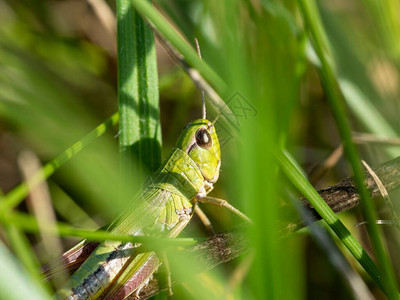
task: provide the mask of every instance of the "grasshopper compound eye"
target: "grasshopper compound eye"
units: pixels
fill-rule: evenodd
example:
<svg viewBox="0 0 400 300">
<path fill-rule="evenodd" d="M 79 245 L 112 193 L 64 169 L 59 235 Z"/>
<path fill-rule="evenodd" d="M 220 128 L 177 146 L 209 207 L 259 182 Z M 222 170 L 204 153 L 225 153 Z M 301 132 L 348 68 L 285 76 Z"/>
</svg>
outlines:
<svg viewBox="0 0 400 300">
<path fill-rule="evenodd" d="M 196 141 L 197 145 L 204 149 L 209 149 L 212 145 L 212 139 L 210 135 L 206 129 L 202 128 L 203 129 L 199 129 L 196 133 Z"/>
</svg>

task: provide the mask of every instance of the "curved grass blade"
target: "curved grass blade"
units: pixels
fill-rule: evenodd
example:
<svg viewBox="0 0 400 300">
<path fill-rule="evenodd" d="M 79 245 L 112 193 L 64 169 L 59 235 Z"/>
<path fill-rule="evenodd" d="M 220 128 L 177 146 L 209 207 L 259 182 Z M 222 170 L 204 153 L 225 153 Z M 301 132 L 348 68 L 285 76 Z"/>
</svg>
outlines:
<svg viewBox="0 0 400 300">
<path fill-rule="evenodd" d="M 276 152 L 276 157 L 279 164 L 286 176 L 297 189 L 303 194 L 318 213 L 332 229 L 343 243 L 349 250 L 355 258 L 383 291 L 386 292 L 382 274 L 371 258 L 354 237 L 335 214 L 312 186 L 306 178 L 303 172 L 300 168 L 287 152 Z"/>
<path fill-rule="evenodd" d="M 382 240 L 380 231 L 375 222 L 377 219 L 373 205 L 368 192 L 363 183 L 363 173 L 360 158 L 357 149 L 352 141 L 351 136 L 350 127 L 347 120 L 346 113 L 341 92 L 333 70 L 330 65 L 325 51 L 329 46 L 325 42 L 323 28 L 314 2 L 301 0 L 299 2 L 304 21 L 309 30 L 318 57 L 321 63 L 320 73 L 323 84 L 334 115 L 339 132 L 343 140 L 345 147 L 344 147 L 346 155 L 353 169 L 355 181 L 363 203 L 363 214 L 368 222 L 367 227 L 376 256 L 383 271 L 385 290 L 389 298 L 393 299 L 398 297 L 398 293 L 394 276 L 394 272 L 387 256 L 386 248 Z"/>
</svg>

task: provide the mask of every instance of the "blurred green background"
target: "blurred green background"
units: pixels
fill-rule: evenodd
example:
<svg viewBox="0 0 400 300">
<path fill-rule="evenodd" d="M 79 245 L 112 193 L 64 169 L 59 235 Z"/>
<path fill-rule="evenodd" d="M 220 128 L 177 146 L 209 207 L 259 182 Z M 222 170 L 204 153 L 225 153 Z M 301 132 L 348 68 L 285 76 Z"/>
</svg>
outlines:
<svg viewBox="0 0 400 300">
<path fill-rule="evenodd" d="M 257 227 L 251 234 L 256 256 L 250 272 L 246 271 L 228 292 L 224 289 L 248 259 L 246 255 L 218 268 L 217 280 L 206 274 L 197 280 L 211 280 L 215 298 L 240 299 L 348 299 L 357 298 L 337 269 L 330 262 L 326 251 L 322 250 L 306 231 L 281 239 L 277 225 L 286 222 L 282 215 L 297 215 L 289 200 L 300 196 L 282 176 L 273 161 L 272 147 L 284 145 L 308 174 L 311 183 L 319 190 L 352 175 L 351 168 L 340 150 L 341 140 L 318 73 L 319 63 L 306 33 L 300 10 L 295 1 L 206 1 L 160 0 L 153 3 L 191 45 L 196 37 L 199 41 L 203 58 L 227 84 L 229 90 L 222 97 L 238 118 L 238 131 L 234 132 L 222 122 L 217 122 L 217 131 L 222 141 L 222 169 L 213 196 L 225 199 L 252 217 Z M 0 189 L 5 195 L 24 179 L 24 160 L 20 156 L 28 150 L 44 164 L 83 137 L 118 109 L 115 1 L 88 1 L 0 0 Z M 380 138 L 398 138 L 400 122 L 399 93 L 400 47 L 399 4 L 395 1 L 364 1 L 325 0 L 316 2 L 330 49 L 326 49 L 344 97 L 352 132 L 372 134 Z M 118 128 L 114 127 L 65 164 L 46 183 L 58 220 L 83 228 L 94 229 L 110 222 L 124 206 L 116 200 L 120 187 L 119 175 Z M 187 123 L 201 116 L 201 93 L 158 41 L 156 45 L 159 80 L 163 159 L 171 151 L 180 133 Z M 398 156 L 399 147 L 391 144 L 358 141 L 361 158 L 373 166 Z M 203 206 L 218 232 L 232 230 L 242 221 L 222 208 Z M 364 227 L 353 227 L 364 219 L 357 208 L 339 216 L 366 250 L 370 251 L 369 240 Z M 396 227 L 382 227 L 393 267 L 398 275 L 399 232 Z M 345 256 L 375 297 L 383 299 L 383 294 L 359 265 L 342 249 Z M 196 216 L 182 235 L 190 237 L 206 236 Z M 374 199 L 374 205 L 380 219 L 392 219 L 392 214 L 382 199 Z M 41 257 L 41 237 L 29 233 L 29 241 L 41 264 L 46 262 L 46 257 Z M 201 298 L 180 287 L 175 298 Z M 338 155 L 326 170 L 321 169 L 322 164 L 335 150 Z M 7 231 L 0 227 L 0 238 L 12 250 Z M 64 239 L 62 246 L 63 251 L 73 245 L 78 239 Z M 391 196 L 397 209 L 399 192 L 391 192 Z M 25 201 L 17 209 L 32 212 Z M 130 188 L 137 190 L 141 183 L 132 181 Z M 217 112 L 209 108 L 209 119 L 213 119 Z"/>
</svg>

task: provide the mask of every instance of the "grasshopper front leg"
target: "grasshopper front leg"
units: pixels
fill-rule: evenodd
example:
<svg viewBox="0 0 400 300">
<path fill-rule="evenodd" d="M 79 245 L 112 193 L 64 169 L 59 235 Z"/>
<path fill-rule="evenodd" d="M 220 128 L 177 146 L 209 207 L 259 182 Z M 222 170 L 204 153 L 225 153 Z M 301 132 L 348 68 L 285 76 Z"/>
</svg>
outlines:
<svg viewBox="0 0 400 300">
<path fill-rule="evenodd" d="M 231 211 L 240 217 L 247 222 L 251 224 L 253 224 L 252 223 L 251 219 L 247 217 L 244 213 L 240 212 L 240 211 L 230 204 L 225 200 L 213 197 L 206 196 L 204 197 L 197 197 L 197 201 L 201 203 L 206 203 L 222 207 L 224 207 Z"/>
</svg>

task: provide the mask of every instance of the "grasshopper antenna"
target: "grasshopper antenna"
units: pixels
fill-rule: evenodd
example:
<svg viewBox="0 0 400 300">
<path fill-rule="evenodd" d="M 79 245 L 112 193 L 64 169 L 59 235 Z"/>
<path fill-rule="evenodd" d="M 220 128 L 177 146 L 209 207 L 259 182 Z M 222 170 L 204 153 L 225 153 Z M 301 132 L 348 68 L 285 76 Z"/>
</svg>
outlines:
<svg viewBox="0 0 400 300">
<path fill-rule="evenodd" d="M 202 119 L 206 119 L 206 109 L 205 98 L 205 94 L 204 90 L 201 90 L 202 96 Z M 195 38 L 196 49 L 198 54 L 199 58 L 202 59 L 200 48 L 197 38 Z"/>
<path fill-rule="evenodd" d="M 222 114 L 218 114 L 212 122 L 212 126 L 214 126 L 216 122 L 217 122 L 221 115 Z"/>
<path fill-rule="evenodd" d="M 205 98 L 205 94 L 204 90 L 201 90 L 202 96 L 202 119 L 206 119 L 206 107 Z M 196 48 L 199 58 L 202 59 L 199 43 L 196 37 L 195 40 Z M 216 118 L 212 121 L 212 125 L 210 126 L 214 126 L 218 119 L 219 119 L 220 115 L 219 113 Z"/>
</svg>

